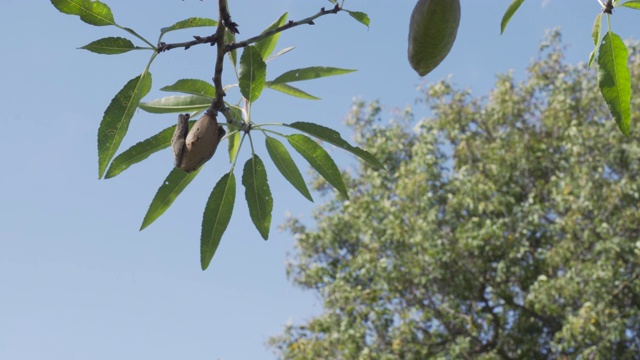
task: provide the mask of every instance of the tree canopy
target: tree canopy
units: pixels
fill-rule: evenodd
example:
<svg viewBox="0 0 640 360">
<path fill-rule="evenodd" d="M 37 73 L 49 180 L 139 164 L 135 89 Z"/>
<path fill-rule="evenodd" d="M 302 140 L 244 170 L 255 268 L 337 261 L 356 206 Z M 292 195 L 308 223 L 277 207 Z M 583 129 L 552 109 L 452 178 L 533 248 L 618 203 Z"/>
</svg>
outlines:
<svg viewBox="0 0 640 360">
<path fill-rule="evenodd" d="M 485 97 L 476 97 L 444 80 L 424 90 L 421 98 L 431 111 L 430 117 L 415 121 L 411 110 L 396 114 L 389 123 L 383 123 L 380 103 L 357 102 L 347 119 L 359 146 L 369 149 L 388 168 L 385 173 L 362 163 L 345 178 L 346 187 L 351 189 L 348 201 L 319 178 L 314 186 L 325 193 L 328 201 L 316 209 L 313 228 L 292 217 L 286 227 L 296 236 L 296 251 L 287 269 L 295 285 L 316 292 L 323 302 L 324 312 L 303 324 L 288 324 L 281 335 L 271 338 L 269 344 L 281 359 L 396 359 L 457 358 L 506 359 L 588 358 L 631 359 L 640 357 L 640 184 L 640 136 L 637 128 L 640 99 L 632 98 L 632 132 L 628 138 L 616 131 L 598 91 L 596 73 L 584 64 L 570 65 L 563 58 L 564 50 L 556 35 L 542 45 L 539 57 L 529 66 L 525 80 L 517 81 L 511 73 L 499 75 L 492 91 Z M 640 46 L 629 44 L 631 78 L 640 79 Z M 632 91 L 639 93 L 637 81 Z"/>
</svg>

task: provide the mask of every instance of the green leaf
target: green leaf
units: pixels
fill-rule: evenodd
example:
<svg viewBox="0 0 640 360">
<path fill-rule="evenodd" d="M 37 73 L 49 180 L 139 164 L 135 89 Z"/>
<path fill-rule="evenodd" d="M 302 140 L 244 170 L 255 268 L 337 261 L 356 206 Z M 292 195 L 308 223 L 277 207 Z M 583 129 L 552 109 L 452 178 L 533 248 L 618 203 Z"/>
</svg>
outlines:
<svg viewBox="0 0 640 360">
<path fill-rule="evenodd" d="M 150 90 L 152 82 L 151 72 L 143 72 L 142 74 L 131 80 L 117 93 L 105 111 L 98 132 L 99 174 L 99 178 L 102 178 L 107 166 L 117 151 L 127 131 L 131 120 L 141 100 Z"/>
<path fill-rule="evenodd" d="M 163 214 L 173 203 L 178 196 L 189 184 L 196 176 L 201 169 L 188 173 L 176 168 L 173 168 L 156 193 L 143 220 L 140 230 L 142 230 L 151 224 Z"/>
<path fill-rule="evenodd" d="M 244 50 L 240 59 L 239 78 L 239 85 L 241 93 L 248 101 L 253 102 L 257 100 L 261 93 L 265 85 L 266 79 L 266 65 L 259 50 L 253 46 L 247 46 Z"/>
<path fill-rule="evenodd" d="M 281 142 L 274 138 L 267 136 L 266 139 L 266 148 L 272 160 L 284 178 L 288 181 L 304 196 L 313 203 L 313 199 L 309 191 L 299 170 L 291 156 L 284 145 Z"/>
<path fill-rule="evenodd" d="M 156 113 L 160 114 L 164 113 L 191 112 L 206 109 L 211 105 L 212 99 L 208 97 L 196 95 L 188 95 L 184 96 L 169 96 L 147 102 L 140 103 L 139 107 L 143 110 L 152 113 Z"/>
<path fill-rule="evenodd" d="M 182 79 L 171 85 L 167 86 L 160 89 L 162 91 L 166 91 L 179 92 L 188 94 L 204 96 L 208 97 L 212 99 L 215 98 L 215 87 L 209 83 L 205 81 L 197 79 Z"/>
<path fill-rule="evenodd" d="M 632 0 L 628 1 L 619 5 L 620 6 L 629 7 L 627 8 L 635 9 L 639 9 L 640 11 L 640 0 Z"/>
<path fill-rule="evenodd" d="M 242 121 L 242 111 L 238 106 L 227 105 L 231 114 L 231 119 L 227 118 L 229 134 L 228 139 L 228 148 L 229 158 L 231 163 L 233 162 L 238 152 L 241 142 L 241 133 L 238 126 L 234 125 L 233 121 Z"/>
<path fill-rule="evenodd" d="M 110 37 L 106 38 L 103 38 L 90 43 L 80 48 L 96 53 L 101 54 L 106 54 L 108 55 L 125 53 L 132 50 L 142 49 L 142 48 L 134 46 L 134 44 L 128 39 L 120 37 Z"/>
<path fill-rule="evenodd" d="M 295 69 L 284 73 L 272 81 L 272 83 L 286 83 L 298 81 L 308 80 L 325 77 L 339 75 L 353 72 L 357 70 L 335 68 L 333 67 L 306 67 L 308 68 Z"/>
<path fill-rule="evenodd" d="M 627 65 L 628 59 L 628 51 L 622 39 L 615 33 L 610 31 L 605 34 L 599 50 L 598 61 L 599 68 L 598 75 L 598 85 L 611 113 L 616 121 L 622 133 L 628 136 L 630 132 L 630 122 L 631 112 L 630 108 L 631 92 L 631 82 L 629 70 Z"/>
<path fill-rule="evenodd" d="M 242 183 L 245 188 L 245 196 L 252 221 L 265 241 L 268 238 L 271 221 L 271 216 L 273 205 L 273 200 L 269 186 L 265 167 L 261 159 L 255 153 L 245 164 L 243 171 Z"/>
<path fill-rule="evenodd" d="M 287 138 L 290 144 L 299 154 L 303 156 L 316 171 L 328 182 L 333 186 L 346 198 L 348 198 L 348 194 L 339 170 L 333 160 L 323 148 L 307 136 L 299 134 L 288 135 Z"/>
<path fill-rule="evenodd" d="M 216 251 L 222 237 L 227 227 L 231 217 L 234 205 L 236 188 L 235 178 L 233 172 L 229 172 L 220 179 L 214 188 L 207 202 L 203 216 L 201 239 L 201 264 L 202 270 L 206 270 L 210 263 Z"/>
<path fill-rule="evenodd" d="M 367 14 L 363 12 L 353 11 L 351 11 L 343 9 L 345 11 L 353 18 L 359 22 L 363 24 L 369 28 L 370 22 L 370 20 Z"/>
<path fill-rule="evenodd" d="M 160 39 L 168 32 L 178 30 L 197 27 L 206 27 L 217 26 L 217 21 L 207 18 L 192 17 L 178 22 L 168 27 L 162 28 L 161 31 Z"/>
<path fill-rule="evenodd" d="M 277 33 L 255 43 L 255 47 L 259 50 L 262 55 L 262 58 L 265 59 L 272 53 L 280 37 L 280 33 Z M 262 33 L 263 34 L 273 30 L 285 24 L 285 23 L 289 14 L 285 12 L 282 16 L 273 23 L 265 29 Z"/>
<path fill-rule="evenodd" d="M 501 34 L 503 34 L 506 27 L 512 17 L 522 4 L 525 0 L 513 0 L 512 2 L 507 9 L 502 18 L 501 25 Z"/>
<path fill-rule="evenodd" d="M 235 49 L 227 53 L 229 57 L 229 58 L 233 65 L 233 68 L 236 69 L 237 67 L 237 50 Z M 225 44 L 228 44 L 235 43 L 236 39 L 235 34 L 229 31 L 225 31 Z"/>
<path fill-rule="evenodd" d="M 113 159 L 105 175 L 106 179 L 114 177 L 120 174 L 131 166 L 144 160 L 153 154 L 170 146 L 172 137 L 176 127 L 175 125 L 161 131 L 161 132 L 143 141 L 139 142 L 123 152 Z M 190 121 L 190 126 L 195 123 L 195 120 Z"/>
<path fill-rule="evenodd" d="M 267 82 L 265 87 L 296 97 L 306 99 L 315 100 L 319 100 L 320 98 L 309 94 L 299 89 L 289 85 L 285 83 L 277 83 Z"/>
<path fill-rule="evenodd" d="M 296 122 L 289 124 L 284 124 L 287 126 L 302 131 L 319 139 L 325 141 L 345 150 L 348 151 L 366 161 L 378 169 L 385 169 L 383 164 L 376 159 L 372 154 L 358 147 L 354 147 L 344 140 L 337 131 L 314 123 L 302 122 Z"/>
<path fill-rule="evenodd" d="M 96 26 L 101 26 L 116 25 L 111 9 L 105 4 L 99 1 L 81 0 L 51 0 L 51 3 L 62 13 L 73 15 L 78 15 L 83 22 Z"/>
<path fill-rule="evenodd" d="M 603 13 L 599 13 L 596 17 L 593 25 L 592 32 L 592 36 L 594 43 L 595 46 L 594 50 L 590 53 L 589 59 L 588 66 L 591 67 L 599 46 L 601 37 L 602 14 Z"/>
</svg>

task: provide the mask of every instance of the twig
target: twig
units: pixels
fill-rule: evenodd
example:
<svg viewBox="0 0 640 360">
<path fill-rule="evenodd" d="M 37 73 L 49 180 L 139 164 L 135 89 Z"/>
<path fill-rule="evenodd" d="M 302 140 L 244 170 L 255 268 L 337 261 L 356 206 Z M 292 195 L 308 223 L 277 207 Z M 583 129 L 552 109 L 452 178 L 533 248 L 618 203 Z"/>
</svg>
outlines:
<svg viewBox="0 0 640 360">
<path fill-rule="evenodd" d="M 222 83 L 222 78 L 223 66 L 225 51 L 225 43 L 224 45 L 225 34 L 227 30 L 226 25 L 231 25 L 237 31 L 236 24 L 231 21 L 226 4 L 226 0 L 218 0 L 219 10 L 219 17 L 221 20 L 218 24 L 215 36 L 222 41 L 217 41 L 217 53 L 213 80 L 216 91 L 216 96 L 211 105 L 211 110 L 215 112 L 224 109 L 224 98 L 225 94 Z"/>
<path fill-rule="evenodd" d="M 275 34 L 294 27 L 305 24 L 312 25 L 316 24 L 312 21 L 325 15 L 338 13 L 342 8 L 336 4 L 334 8 L 327 10 L 323 7 L 318 13 L 310 17 L 297 21 L 290 21 L 286 24 L 243 41 L 233 43 L 229 44 L 224 47 L 226 53 L 227 52 L 240 48 L 245 47 L 253 43 L 257 42 Z"/>
<path fill-rule="evenodd" d="M 187 42 L 175 43 L 171 43 L 169 44 L 162 42 L 159 43 L 156 51 L 159 53 L 170 50 L 176 48 L 184 47 L 185 50 L 189 49 L 191 46 L 208 43 L 212 46 L 216 44 L 217 40 L 216 34 L 204 37 L 196 36 L 192 36 L 195 40 Z"/>
</svg>

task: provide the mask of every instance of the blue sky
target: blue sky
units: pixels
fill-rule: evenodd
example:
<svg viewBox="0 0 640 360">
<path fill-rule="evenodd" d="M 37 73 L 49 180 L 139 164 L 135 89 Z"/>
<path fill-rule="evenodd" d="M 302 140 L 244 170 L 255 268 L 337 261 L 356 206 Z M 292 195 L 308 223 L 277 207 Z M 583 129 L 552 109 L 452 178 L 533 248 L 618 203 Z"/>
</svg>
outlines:
<svg viewBox="0 0 640 360">
<path fill-rule="evenodd" d="M 276 230 L 288 212 L 312 225 L 312 206 L 268 164 L 274 207 L 270 239 L 264 242 L 250 223 L 240 184 L 232 220 L 208 271 L 199 270 L 199 240 L 202 210 L 211 189 L 229 165 L 223 151 L 216 156 L 163 216 L 142 232 L 137 231 L 150 202 L 172 165 L 172 154 L 167 149 L 110 180 L 97 180 L 96 133 L 104 110 L 115 93 L 145 67 L 149 53 L 137 52 L 114 56 L 103 56 L 75 49 L 101 37 L 127 35 L 117 29 L 85 25 L 76 17 L 59 14 L 48 1 L 1 0 L 0 21 L 4 44 L 0 64 L 2 87 L 0 122 L 4 129 L 1 145 L 5 162 L 0 179 L 0 299 L 0 359 L 271 359 L 274 355 L 263 345 L 268 336 L 277 334 L 288 321 L 299 323 L 320 312 L 323 306 L 314 295 L 295 288 L 285 278 L 285 261 L 293 249 L 293 236 Z M 314 26 L 304 26 L 282 33 L 278 49 L 296 45 L 295 50 L 269 64 L 269 79 L 296 67 L 320 65 L 359 69 L 356 73 L 299 84 L 302 89 L 322 98 L 321 102 L 300 100 L 266 90 L 252 110 L 255 122 L 311 121 L 339 129 L 347 139 L 350 135 L 341 123 L 355 96 L 368 100 L 380 99 L 388 114 L 395 108 L 412 107 L 422 80 L 411 70 L 406 59 L 407 22 L 415 1 L 375 1 L 347 0 L 346 8 L 367 12 L 372 20 L 370 30 L 343 14 L 322 17 Z M 510 0 L 462 0 L 462 22 L 455 46 L 443 64 L 425 79 L 432 83 L 451 74 L 457 86 L 471 88 L 474 95 L 487 94 L 497 73 L 512 70 L 521 79 L 546 30 L 560 25 L 568 50 L 568 62 L 585 61 L 593 46 L 589 31 L 600 6 L 596 0 L 530 0 L 525 3 L 502 37 L 499 33 L 499 21 Z M 177 0 L 108 1 L 119 24 L 130 27 L 150 39 L 156 39 L 159 29 L 191 16 L 215 16 L 215 0 Z M 292 20 L 309 16 L 330 3 L 319 0 L 229 0 L 234 20 L 240 24 L 240 39 L 256 34 L 287 10 Z M 188 51 L 174 50 L 160 55 L 151 68 L 154 86 L 146 100 L 164 95 L 157 90 L 182 78 L 212 78 L 214 49 L 201 45 Z M 139 110 L 121 147 L 121 151 L 175 122 L 176 115 L 152 115 Z M 614 30 L 624 38 L 638 36 L 632 9 L 614 13 Z M 195 29 L 169 34 L 166 41 L 184 41 L 192 35 L 208 35 L 208 29 Z M 353 158 L 329 147 L 343 169 L 353 164 Z M 242 164 L 249 154 L 245 148 L 240 160 Z M 228 100 L 234 100 L 238 93 L 230 92 Z M 234 81 L 227 72 L 225 82 Z M 417 114 L 425 112 L 416 104 Z"/>
</svg>

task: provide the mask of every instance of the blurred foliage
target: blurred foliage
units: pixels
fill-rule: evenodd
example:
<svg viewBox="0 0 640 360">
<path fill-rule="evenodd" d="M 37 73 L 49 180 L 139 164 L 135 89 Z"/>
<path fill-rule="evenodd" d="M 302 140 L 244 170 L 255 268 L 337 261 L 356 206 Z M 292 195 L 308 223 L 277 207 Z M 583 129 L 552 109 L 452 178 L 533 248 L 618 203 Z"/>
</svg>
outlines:
<svg viewBox="0 0 640 360">
<path fill-rule="evenodd" d="M 582 64 L 575 66 L 563 62 L 564 49 L 557 36 L 542 44 L 539 56 L 530 66 L 525 80 L 518 82 L 509 74 L 500 75 L 488 97 L 476 98 L 444 81 L 424 89 L 423 99 L 433 117 L 414 122 L 411 109 L 398 114 L 387 124 L 382 124 L 380 104 L 356 102 L 347 120 L 359 145 L 368 149 L 389 169 L 383 173 L 364 164 L 344 179 L 351 195 L 348 201 L 319 179 L 315 185 L 329 200 L 317 209 L 313 229 L 292 218 L 286 226 L 296 239 L 296 252 L 287 270 L 295 285 L 314 291 L 323 300 L 324 312 L 301 325 L 287 324 L 282 334 L 268 340 L 279 358 L 288 359 L 640 359 L 640 138 L 637 126 L 640 98 L 632 98 L 632 130 L 628 138 L 619 133 L 597 91 L 596 73 Z M 629 43 L 631 78 L 640 79 L 640 46 Z M 636 80 L 633 92 L 640 93 Z"/>
</svg>

